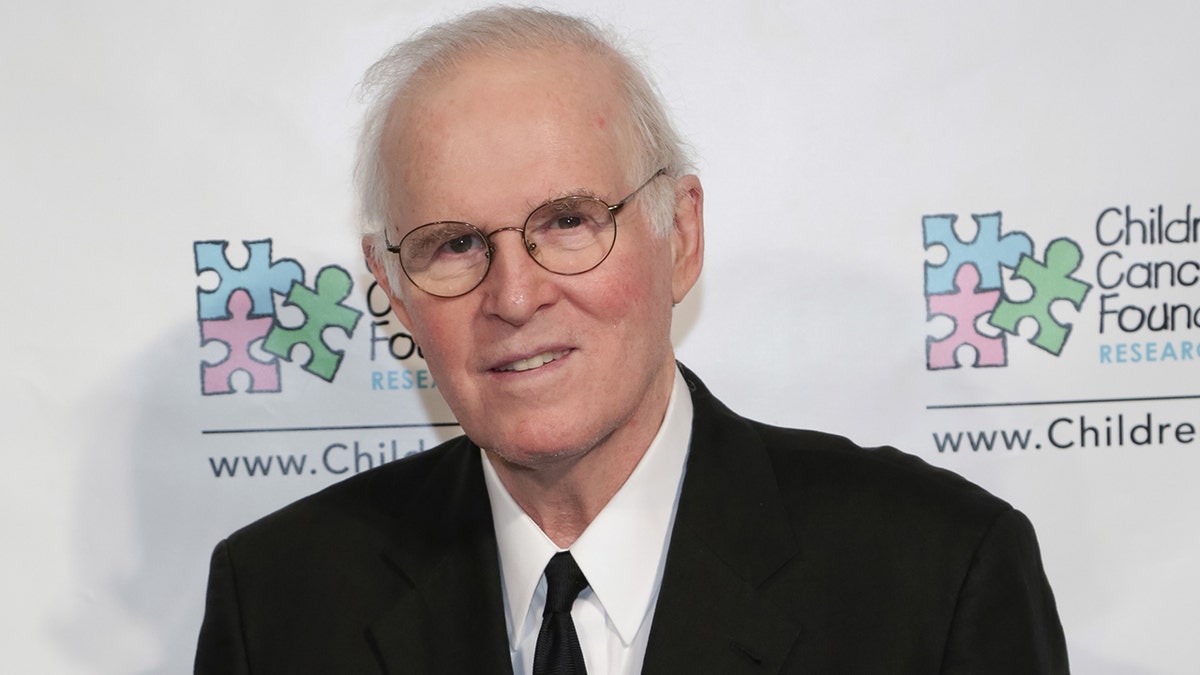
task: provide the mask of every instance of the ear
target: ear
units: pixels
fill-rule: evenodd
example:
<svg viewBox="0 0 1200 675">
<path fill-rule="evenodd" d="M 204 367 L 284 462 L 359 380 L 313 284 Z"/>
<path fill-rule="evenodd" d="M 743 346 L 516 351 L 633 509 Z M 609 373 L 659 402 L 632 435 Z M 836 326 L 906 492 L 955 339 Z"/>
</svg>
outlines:
<svg viewBox="0 0 1200 675">
<path fill-rule="evenodd" d="M 406 305 L 401 296 L 393 286 L 386 269 L 378 260 L 375 247 L 370 236 L 362 237 L 361 245 L 367 264 L 379 285 L 385 292 L 393 312 L 401 323 L 411 331 L 412 326 Z"/>
<path fill-rule="evenodd" d="M 676 185 L 674 222 L 671 234 L 673 263 L 672 294 L 674 303 L 680 303 L 698 279 L 703 263 L 704 242 L 703 221 L 703 190 L 698 177 L 694 175 L 688 175 L 680 178 Z"/>
</svg>

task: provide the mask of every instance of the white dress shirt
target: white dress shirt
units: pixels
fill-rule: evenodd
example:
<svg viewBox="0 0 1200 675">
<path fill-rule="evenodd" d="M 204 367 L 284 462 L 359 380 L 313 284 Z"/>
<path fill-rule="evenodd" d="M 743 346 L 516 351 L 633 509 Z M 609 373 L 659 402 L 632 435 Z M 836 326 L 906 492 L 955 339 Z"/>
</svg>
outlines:
<svg viewBox="0 0 1200 675">
<path fill-rule="evenodd" d="M 693 412 L 689 390 L 678 369 L 661 428 L 629 478 L 569 549 L 590 584 L 573 603 L 572 615 L 589 675 L 635 675 L 641 670 L 660 586 L 689 445 Z M 483 464 L 498 544 L 510 652 L 515 675 L 532 675 L 534 653 L 546 597 L 545 566 L 559 549 L 509 495 L 485 454 Z"/>
</svg>

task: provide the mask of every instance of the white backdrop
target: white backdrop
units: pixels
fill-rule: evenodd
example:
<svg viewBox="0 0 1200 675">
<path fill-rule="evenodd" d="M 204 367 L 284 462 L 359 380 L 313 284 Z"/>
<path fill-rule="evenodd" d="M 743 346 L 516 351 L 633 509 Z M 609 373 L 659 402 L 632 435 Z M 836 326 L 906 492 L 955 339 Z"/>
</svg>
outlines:
<svg viewBox="0 0 1200 675">
<path fill-rule="evenodd" d="M 1077 673 L 1139 675 L 1194 672 L 1200 658 L 1198 596 L 1200 497 L 1192 487 L 1200 422 L 1200 294 L 1193 284 L 1200 245 L 1189 220 L 1198 217 L 1195 30 L 1200 6 L 1186 2 L 664 2 L 551 3 L 611 23 L 644 55 L 696 151 L 706 191 L 708 258 L 701 285 L 679 309 L 675 334 L 679 355 L 735 410 L 769 422 L 834 430 L 866 444 L 891 443 L 968 476 L 1023 509 L 1036 524 Z M 359 106 L 353 90 L 363 70 L 391 44 L 421 26 L 477 3 L 355 0 L 327 4 L 259 0 L 252 3 L 8 2 L 0 26 L 0 198 L 3 347 L 11 373 L 0 381 L 4 462 L 0 477 L 0 671 L 48 673 L 174 673 L 189 672 L 211 546 L 234 528 L 368 465 L 429 446 L 457 431 L 428 380 L 421 360 L 371 289 L 356 243 L 349 178 Z M 1035 347 L 1037 326 L 1027 320 L 999 347 L 1003 365 L 975 368 L 971 349 L 958 349 L 959 368 L 930 368 L 926 344 L 956 327 L 945 317 L 928 320 L 925 266 L 942 264 L 948 252 L 923 246 L 923 217 L 955 213 L 961 241 L 972 241 L 972 215 L 998 213 L 1003 247 L 974 249 L 984 269 L 1005 258 L 1003 296 L 1019 302 L 1035 292 L 1011 277 L 1023 240 L 1031 263 L 1044 262 L 1050 241 L 1067 237 L 1083 258 L 1073 278 L 1090 286 L 1079 306 L 1058 300 L 1050 313 L 1072 331 L 1058 350 Z M 203 366 L 224 358 L 222 345 L 204 342 L 197 292 L 213 291 L 248 263 L 264 279 L 290 269 L 309 288 L 326 265 L 343 267 L 354 284 L 343 304 L 360 313 L 352 332 L 327 328 L 325 343 L 344 354 L 329 382 L 305 369 L 306 347 L 274 362 L 280 377 L 234 375 L 230 394 L 202 383 Z M 196 242 L 228 242 L 226 274 L 197 273 Z M 1167 243 L 1141 244 L 1139 224 L 1168 221 Z M 277 324 L 294 328 L 306 318 L 274 293 Z M 270 240 L 270 255 L 250 255 L 242 242 Z M 1045 281 L 1041 297 L 1080 286 Z M 1158 264 L 1160 282 L 1149 288 L 1145 268 Z M 996 338 L 983 310 L 977 333 Z M 1182 306 L 1163 327 L 1163 303 Z"/>
</svg>

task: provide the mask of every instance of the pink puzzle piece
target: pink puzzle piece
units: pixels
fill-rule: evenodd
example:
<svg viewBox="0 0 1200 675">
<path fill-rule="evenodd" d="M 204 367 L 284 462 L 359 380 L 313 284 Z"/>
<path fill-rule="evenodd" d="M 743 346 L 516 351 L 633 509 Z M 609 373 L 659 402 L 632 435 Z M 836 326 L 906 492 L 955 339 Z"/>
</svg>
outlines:
<svg viewBox="0 0 1200 675">
<path fill-rule="evenodd" d="M 977 292 L 980 280 L 979 272 L 973 264 L 962 264 L 956 272 L 954 284 L 956 292 L 927 296 L 929 316 L 945 315 L 954 321 L 954 331 L 944 339 L 936 340 L 931 338 L 927 340 L 927 361 L 929 369 L 956 368 L 955 352 L 961 345 L 971 345 L 977 353 L 975 367 L 1001 366 L 1006 364 L 1005 336 L 991 337 L 979 333 L 976 328 L 976 321 L 980 316 L 993 310 L 1000 299 L 1001 290 Z"/>
<path fill-rule="evenodd" d="M 250 392 L 280 392 L 279 364 L 277 358 L 265 363 L 250 356 L 250 344 L 266 336 L 274 321 L 273 317 L 247 318 L 253 306 L 251 297 L 244 289 L 238 289 L 231 294 L 228 303 L 231 319 L 201 320 L 202 345 L 212 341 L 220 342 L 228 348 L 228 355 L 216 364 L 202 363 L 202 393 L 206 395 L 234 392 L 231 379 L 234 372 L 240 370 L 247 373 L 251 377 Z"/>
</svg>

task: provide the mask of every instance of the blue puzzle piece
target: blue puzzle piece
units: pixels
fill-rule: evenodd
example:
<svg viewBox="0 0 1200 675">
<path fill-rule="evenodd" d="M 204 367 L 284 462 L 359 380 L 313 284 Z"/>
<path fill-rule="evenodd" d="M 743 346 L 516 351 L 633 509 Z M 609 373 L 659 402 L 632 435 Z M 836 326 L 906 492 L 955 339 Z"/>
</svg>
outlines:
<svg viewBox="0 0 1200 675">
<path fill-rule="evenodd" d="M 246 265 L 241 268 L 232 268 L 225 253 L 228 246 L 228 241 L 207 241 L 194 243 L 196 273 L 215 271 L 219 277 L 219 285 L 213 291 L 197 290 L 199 320 L 229 319 L 228 302 L 231 294 L 238 289 L 246 290 L 252 301 L 250 317 L 274 316 L 275 311 L 272 293 L 287 294 L 293 283 L 303 283 L 304 270 L 298 262 L 289 258 L 271 262 L 271 239 L 265 240 L 243 242 L 249 254 Z"/>
<path fill-rule="evenodd" d="M 960 266 L 967 263 L 973 264 L 979 273 L 979 290 L 1001 289 L 1002 285 L 1001 267 L 1015 269 L 1023 255 L 1027 256 L 1032 254 L 1032 240 L 1023 232 L 1015 232 L 1000 236 L 1001 222 L 1001 212 L 972 216 L 978 226 L 978 233 L 972 241 L 964 242 L 955 235 L 953 225 L 958 216 L 952 214 L 923 216 L 923 226 L 925 249 L 941 244 L 947 249 L 947 260 L 941 265 L 925 264 L 925 291 L 927 295 L 950 293 L 954 291 L 954 280 Z"/>
</svg>

